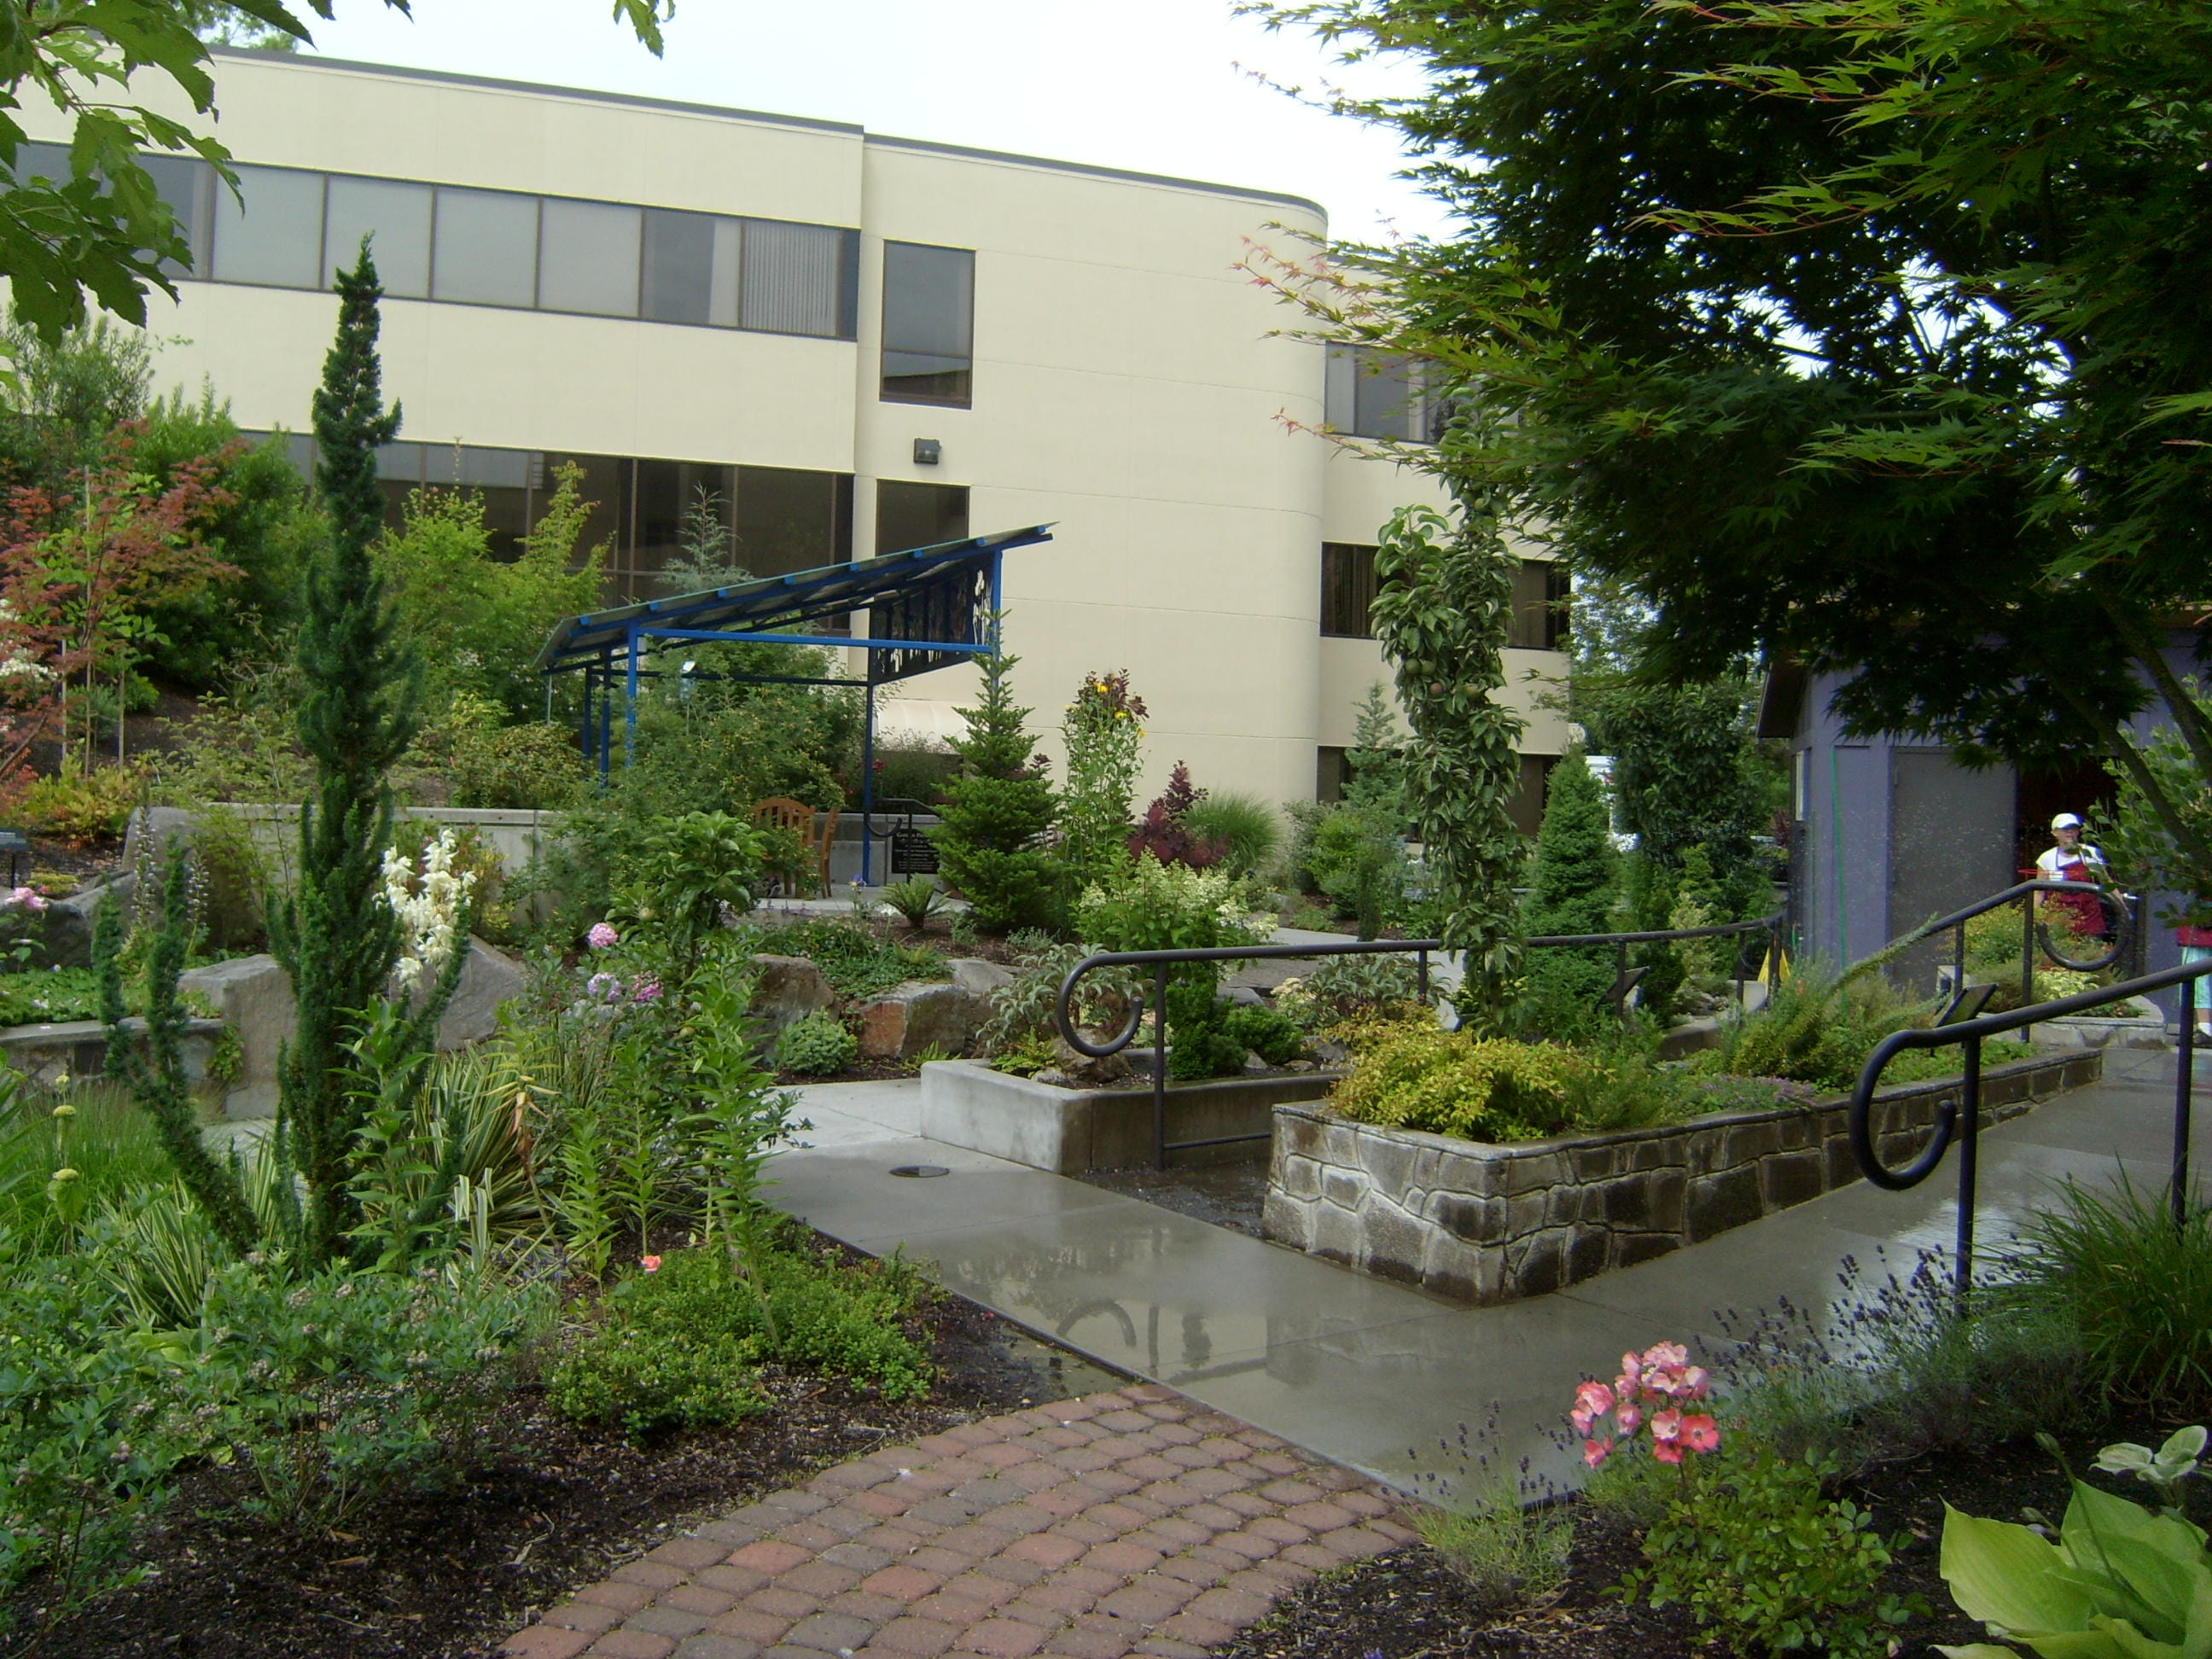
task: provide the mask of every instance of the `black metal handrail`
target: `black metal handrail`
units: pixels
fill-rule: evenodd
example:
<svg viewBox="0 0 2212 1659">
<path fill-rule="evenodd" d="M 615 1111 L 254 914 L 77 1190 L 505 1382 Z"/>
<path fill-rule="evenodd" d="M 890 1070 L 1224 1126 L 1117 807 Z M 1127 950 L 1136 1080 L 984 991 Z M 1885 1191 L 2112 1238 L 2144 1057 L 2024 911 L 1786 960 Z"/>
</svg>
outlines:
<svg viewBox="0 0 2212 1659">
<path fill-rule="evenodd" d="M 1849 1130 L 1853 1155 L 1862 1174 L 1873 1186 L 1900 1192 L 1921 1184 L 1934 1172 L 1955 1139 L 1960 1147 L 1954 1281 L 1962 1303 L 1972 1285 L 1980 1107 L 1981 1047 L 1984 1039 L 2172 987 L 2180 987 L 2180 1018 L 2168 1205 L 2177 1225 L 2186 1217 L 2197 981 L 2212 972 L 2212 960 L 2181 965 L 2113 985 L 1999 1013 L 1894 1032 L 1877 1045 L 1863 1066 L 1850 1103 Z M 1895 1170 L 1882 1164 L 1872 1127 L 1873 1097 L 1882 1073 L 1898 1054 L 1910 1048 L 1932 1048 L 1953 1043 L 1962 1045 L 1962 1074 L 1958 1103 L 1944 1100 L 1936 1108 L 1929 1142 L 1908 1166 Z"/>
<path fill-rule="evenodd" d="M 1093 1058 L 1107 1058 L 1131 1046 L 1148 1010 L 1155 1010 L 1152 1070 L 1154 1166 L 1164 1170 L 1168 1152 L 1268 1139 L 1268 1132 L 1170 1143 L 1165 1132 L 1167 1021 L 1164 1013 L 1169 969 L 1180 964 L 1238 960 L 1298 959 L 1369 954 L 1417 954 L 1419 993 L 1425 1000 L 1429 992 L 1429 954 L 1445 949 L 1441 940 L 1431 939 L 1194 948 L 1091 954 L 1073 966 L 1063 979 L 1054 1005 L 1054 1024 L 1060 1036 L 1074 1051 Z M 1784 916 L 1778 913 L 1753 921 L 1696 928 L 1620 933 L 1534 936 L 1523 942 L 1530 948 L 1615 945 L 1619 970 L 1610 997 L 1626 1017 L 1626 998 L 1637 981 L 1626 965 L 1628 945 L 1764 932 L 1771 935 L 1771 962 L 1778 962 Z M 1093 1043 L 1083 1035 L 1073 1015 L 1077 983 L 1095 970 L 1123 966 L 1152 969 L 1152 1000 L 1134 996 L 1126 1024 L 1102 1043 Z M 1745 982 L 1740 953 L 1732 976 L 1741 1000 Z"/>
<path fill-rule="evenodd" d="M 1922 925 L 1884 949 L 1884 954 L 1951 930 L 1954 934 L 1954 993 L 1963 988 L 1966 981 L 1966 922 L 2014 901 L 2021 902 L 2023 920 L 2021 956 L 2023 999 L 2032 995 L 2034 956 L 2038 945 L 2055 965 L 2080 971 L 2100 971 L 2117 963 L 2128 950 L 2139 921 L 2140 902 L 2114 889 L 2095 884 L 2035 878 L 2021 882 Z M 2112 950 L 2100 958 L 2081 963 L 2063 956 L 2051 944 L 2048 927 L 2037 920 L 2037 907 L 2030 901 L 2033 895 L 2058 893 L 2093 896 L 2118 911 Z"/>
</svg>

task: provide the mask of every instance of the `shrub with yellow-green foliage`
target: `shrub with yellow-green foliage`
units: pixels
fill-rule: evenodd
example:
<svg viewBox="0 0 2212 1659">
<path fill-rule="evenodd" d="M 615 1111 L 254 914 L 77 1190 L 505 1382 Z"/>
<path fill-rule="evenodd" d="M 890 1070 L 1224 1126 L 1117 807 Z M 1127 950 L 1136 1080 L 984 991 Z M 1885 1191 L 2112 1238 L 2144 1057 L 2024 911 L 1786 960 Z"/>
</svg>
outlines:
<svg viewBox="0 0 2212 1659">
<path fill-rule="evenodd" d="M 1352 1121 L 1490 1141 L 1524 1140 L 1557 1132 L 1570 1118 L 1570 1074 L 1588 1063 L 1571 1050 L 1503 1039 L 1480 1039 L 1428 1024 L 1408 1024 L 1358 1046 L 1351 1072 L 1331 1094 L 1336 1109 Z"/>
</svg>

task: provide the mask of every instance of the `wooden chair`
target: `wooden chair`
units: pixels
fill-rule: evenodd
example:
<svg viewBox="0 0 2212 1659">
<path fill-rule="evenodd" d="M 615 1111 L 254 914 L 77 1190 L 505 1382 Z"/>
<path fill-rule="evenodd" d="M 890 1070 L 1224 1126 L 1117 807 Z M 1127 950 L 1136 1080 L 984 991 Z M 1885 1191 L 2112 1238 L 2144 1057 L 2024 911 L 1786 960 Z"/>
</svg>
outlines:
<svg viewBox="0 0 2212 1659">
<path fill-rule="evenodd" d="M 752 811 L 754 822 L 787 830 L 793 834 L 813 859 L 818 891 L 824 896 L 830 892 L 830 851 L 840 814 L 835 808 L 819 815 L 815 809 L 791 798 L 775 797 L 759 801 Z"/>
</svg>

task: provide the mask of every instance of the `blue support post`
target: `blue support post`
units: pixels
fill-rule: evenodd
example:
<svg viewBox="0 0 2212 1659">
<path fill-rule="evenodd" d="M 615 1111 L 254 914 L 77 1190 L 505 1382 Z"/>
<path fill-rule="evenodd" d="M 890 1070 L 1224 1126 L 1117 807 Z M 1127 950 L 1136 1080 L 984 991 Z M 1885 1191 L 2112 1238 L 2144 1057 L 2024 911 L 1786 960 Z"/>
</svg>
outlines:
<svg viewBox="0 0 2212 1659">
<path fill-rule="evenodd" d="M 872 879 L 872 806 L 875 794 L 873 780 L 876 714 L 874 696 L 877 687 L 873 672 L 873 652 L 869 653 L 864 720 L 863 772 L 861 783 L 863 828 L 860 867 L 860 884 L 864 888 L 874 885 Z"/>
<path fill-rule="evenodd" d="M 628 631 L 627 671 L 625 711 L 625 766 L 634 765 L 636 718 L 635 704 L 639 681 L 641 641 L 639 629 L 633 626 Z"/>
<path fill-rule="evenodd" d="M 611 771 L 612 659 L 610 653 L 604 659 L 599 676 L 599 769 L 602 786 L 606 785 Z"/>
</svg>

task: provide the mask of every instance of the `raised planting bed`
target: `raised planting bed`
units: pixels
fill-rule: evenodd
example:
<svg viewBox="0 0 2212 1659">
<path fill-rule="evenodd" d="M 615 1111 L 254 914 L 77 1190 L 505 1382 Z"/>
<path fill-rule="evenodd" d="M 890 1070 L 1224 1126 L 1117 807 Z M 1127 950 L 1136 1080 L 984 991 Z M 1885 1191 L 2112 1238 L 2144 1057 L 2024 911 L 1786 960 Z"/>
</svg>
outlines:
<svg viewBox="0 0 2212 1659">
<path fill-rule="evenodd" d="M 1014 1076 L 975 1061 L 946 1060 L 923 1065 L 920 1131 L 926 1137 L 1056 1174 L 1141 1167 L 1152 1162 L 1152 1100 L 1150 1081 L 1141 1077 L 1109 1087 L 1067 1088 Z M 1167 1090 L 1167 1138 L 1172 1142 L 1269 1133 L 1276 1110 L 1286 1103 L 1318 1102 L 1341 1073 L 1329 1069 L 1170 1084 Z M 1178 1161 L 1228 1161 L 1260 1156 L 1261 1143 L 1194 1149 L 1176 1155 Z"/>
<path fill-rule="evenodd" d="M 1350 1121 L 1316 1103 L 1278 1104 L 1262 1227 L 1265 1238 L 1372 1274 L 1477 1304 L 1499 1304 L 1546 1293 L 1705 1240 L 1859 1179 L 1848 1140 L 1848 1103 L 1840 1097 L 1808 1105 L 1711 1113 L 1680 1124 L 1499 1146 Z M 1982 1082 L 1984 1125 L 2021 1115 L 2046 1096 L 2099 1081 L 2104 1066 L 2101 1049 L 2063 1049 L 1989 1069 Z M 1901 1164 L 1926 1144 L 1939 1103 L 1959 1097 L 1957 1079 L 1895 1086 L 1876 1096 L 1877 1142 L 1888 1164 Z"/>
</svg>

